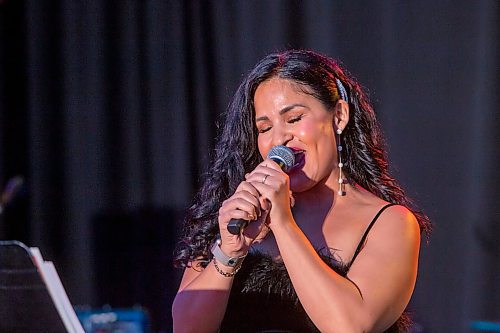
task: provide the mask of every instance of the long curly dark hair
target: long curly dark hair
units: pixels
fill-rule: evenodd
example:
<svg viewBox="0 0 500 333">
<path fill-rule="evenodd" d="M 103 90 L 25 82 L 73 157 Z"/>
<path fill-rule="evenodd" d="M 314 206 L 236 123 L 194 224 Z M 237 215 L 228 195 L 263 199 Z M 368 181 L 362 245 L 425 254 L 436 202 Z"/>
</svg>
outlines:
<svg viewBox="0 0 500 333">
<path fill-rule="evenodd" d="M 405 206 L 415 214 L 422 232 L 430 232 L 430 223 L 428 217 L 416 209 L 397 182 L 388 172 L 388 165 L 381 133 L 374 111 L 360 85 L 342 69 L 338 62 L 320 54 L 306 50 L 290 50 L 283 52 L 269 55 L 260 61 L 239 86 L 224 116 L 225 121 L 217 141 L 212 166 L 205 175 L 205 180 L 186 216 L 182 239 L 177 249 L 174 264 L 178 267 L 187 267 L 194 259 L 209 260 L 209 248 L 218 235 L 218 211 L 223 201 L 233 194 L 245 175 L 256 167 L 262 160 L 257 147 L 257 130 L 255 124 L 254 95 L 257 88 L 261 83 L 274 77 L 291 80 L 305 87 L 304 91 L 322 101 L 328 110 L 332 110 L 340 98 L 336 78 L 341 81 L 348 93 L 350 115 L 350 119 L 342 134 L 343 143 L 346 149 L 344 170 L 349 181 L 357 184 L 386 201 Z"/>
</svg>

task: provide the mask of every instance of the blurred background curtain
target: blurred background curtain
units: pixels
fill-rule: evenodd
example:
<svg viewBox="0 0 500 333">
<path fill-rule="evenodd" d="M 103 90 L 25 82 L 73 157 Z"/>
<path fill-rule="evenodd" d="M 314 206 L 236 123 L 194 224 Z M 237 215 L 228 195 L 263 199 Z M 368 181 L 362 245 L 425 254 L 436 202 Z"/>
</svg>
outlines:
<svg viewBox="0 0 500 333">
<path fill-rule="evenodd" d="M 17 239 L 41 248 L 45 257 L 54 261 L 73 304 L 97 307 L 113 299 L 111 291 L 121 285 L 133 302 L 148 306 L 144 297 L 156 298 L 155 329 L 170 331 L 170 303 L 180 275 L 171 269 L 172 251 L 184 210 L 188 207 L 209 162 L 217 131 L 217 122 L 241 79 L 263 55 L 288 48 L 311 48 L 336 58 L 367 88 L 386 135 L 393 172 L 422 209 L 430 216 L 435 228 L 428 244 L 423 242 L 418 284 L 410 307 L 422 332 L 468 332 L 471 320 L 500 320 L 500 201 L 499 32 L 500 4 L 497 0 L 417 1 L 197 1 L 1 0 L 0 5 L 0 182 L 3 187 L 13 176 L 21 175 L 26 185 L 0 216 L 0 239 Z"/>
</svg>

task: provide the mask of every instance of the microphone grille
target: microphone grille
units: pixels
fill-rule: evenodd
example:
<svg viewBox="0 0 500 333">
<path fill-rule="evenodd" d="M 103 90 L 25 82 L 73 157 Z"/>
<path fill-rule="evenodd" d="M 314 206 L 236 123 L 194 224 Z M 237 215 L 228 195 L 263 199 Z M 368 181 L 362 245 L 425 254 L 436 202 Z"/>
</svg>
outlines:
<svg viewBox="0 0 500 333">
<path fill-rule="evenodd" d="M 295 156 L 292 150 L 289 148 L 285 146 L 274 146 L 269 152 L 267 156 L 267 158 L 269 158 L 275 161 L 280 162 L 281 162 L 283 171 L 287 172 L 288 171 L 294 166 L 295 162 Z"/>
</svg>

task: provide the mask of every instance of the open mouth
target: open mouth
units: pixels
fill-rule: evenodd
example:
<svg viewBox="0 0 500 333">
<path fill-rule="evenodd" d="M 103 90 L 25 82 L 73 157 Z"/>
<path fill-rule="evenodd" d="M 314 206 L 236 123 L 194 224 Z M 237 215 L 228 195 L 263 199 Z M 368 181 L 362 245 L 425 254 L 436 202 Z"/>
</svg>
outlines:
<svg viewBox="0 0 500 333">
<path fill-rule="evenodd" d="M 293 149 L 292 147 L 292 150 L 294 154 L 295 159 L 295 163 L 293 167 L 292 166 L 292 170 L 301 168 L 304 165 L 305 161 L 305 153 L 303 150 Z"/>
</svg>

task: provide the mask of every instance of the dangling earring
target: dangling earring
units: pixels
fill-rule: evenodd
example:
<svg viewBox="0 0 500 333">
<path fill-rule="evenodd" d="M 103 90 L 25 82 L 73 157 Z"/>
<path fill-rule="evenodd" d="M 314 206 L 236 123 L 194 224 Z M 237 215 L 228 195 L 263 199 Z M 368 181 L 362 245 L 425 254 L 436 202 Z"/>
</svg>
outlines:
<svg viewBox="0 0 500 333">
<path fill-rule="evenodd" d="M 339 177 L 338 181 L 339 185 L 338 195 L 343 196 L 347 195 L 346 194 L 345 189 L 346 180 L 343 176 L 343 168 L 344 166 L 342 158 L 342 152 L 343 148 L 341 140 L 341 137 L 342 131 L 339 127 L 336 131 L 337 135 L 337 149 L 339 173 Z"/>
</svg>

